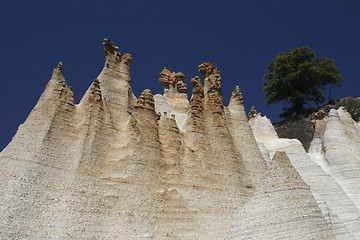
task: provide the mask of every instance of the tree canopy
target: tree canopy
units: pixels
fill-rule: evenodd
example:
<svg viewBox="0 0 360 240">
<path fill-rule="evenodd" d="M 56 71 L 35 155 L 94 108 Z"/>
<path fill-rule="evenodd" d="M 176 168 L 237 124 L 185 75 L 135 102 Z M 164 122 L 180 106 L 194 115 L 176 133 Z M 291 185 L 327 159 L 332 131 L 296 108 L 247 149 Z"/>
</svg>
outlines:
<svg viewBox="0 0 360 240">
<path fill-rule="evenodd" d="M 279 117 L 289 117 L 295 114 L 302 114 L 305 110 L 304 105 L 309 102 L 322 103 L 325 99 L 323 95 L 323 90 L 329 85 L 334 85 L 339 86 L 343 79 L 338 70 L 334 65 L 334 60 L 324 57 L 315 57 L 314 51 L 310 48 L 306 46 L 297 48 L 287 53 L 279 53 L 268 66 L 268 73 L 264 75 L 263 90 L 267 99 L 267 103 L 271 104 L 283 101 L 291 106 L 287 108 L 283 108 L 284 112 Z"/>
</svg>

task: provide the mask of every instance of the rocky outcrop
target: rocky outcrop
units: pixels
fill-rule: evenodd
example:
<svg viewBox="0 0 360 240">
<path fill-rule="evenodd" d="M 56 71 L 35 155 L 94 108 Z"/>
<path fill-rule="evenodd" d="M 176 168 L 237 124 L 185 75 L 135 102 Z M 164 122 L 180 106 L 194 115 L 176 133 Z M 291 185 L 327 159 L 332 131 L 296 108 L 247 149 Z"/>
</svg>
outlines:
<svg viewBox="0 0 360 240">
<path fill-rule="evenodd" d="M 250 120 L 251 126 L 255 137 L 259 145 L 264 157 L 269 165 L 271 164 L 271 157 L 278 151 L 285 151 L 293 167 L 297 170 L 301 177 L 310 188 L 312 194 L 320 208 L 324 217 L 334 233 L 335 239 L 359 239 L 360 220 L 359 209 L 351 198 L 351 195 L 347 193 L 347 189 L 342 186 L 340 181 L 328 169 L 329 165 L 324 155 L 328 148 L 324 140 L 324 130 L 330 122 L 328 117 L 321 120 L 317 120 L 315 130 L 315 137 L 309 149 L 309 153 L 306 152 L 299 140 L 293 139 L 278 138 L 273 126 L 267 118 L 259 115 Z M 338 162 L 348 166 L 352 166 L 354 172 L 357 171 L 356 163 L 352 162 L 348 162 L 347 156 L 352 156 L 351 152 L 346 153 L 342 151 L 343 157 L 336 157 Z M 338 146 L 333 149 L 341 149 L 340 145 L 337 145 L 336 135 L 328 135 L 329 139 L 333 139 L 333 144 Z M 352 188 L 357 188 L 354 182 Z M 341 173 L 346 175 L 346 170 Z"/>
<path fill-rule="evenodd" d="M 330 227 L 324 218 L 310 190 L 309 186 L 305 183 L 289 161 L 285 152 L 276 152 L 273 157 L 269 166 L 267 173 L 261 182 L 261 186 L 259 189 L 239 212 L 239 217 L 234 221 L 234 225 L 230 228 L 230 232 L 227 239 L 238 239 L 239 236 L 244 239 L 271 239 L 275 237 L 277 239 L 335 239 Z"/>
<path fill-rule="evenodd" d="M 254 106 L 253 105 L 250 111 L 249 110 L 248 117 L 249 119 L 253 118 L 257 115 L 257 111 L 256 111 Z"/>
<path fill-rule="evenodd" d="M 308 155 L 297 140 L 279 139 L 271 123 L 252 110 L 250 125 L 243 104 L 244 99 L 239 87 L 234 89 L 228 106 L 224 106 L 222 97 L 220 72 L 213 63 L 203 63 L 197 68 L 204 78 L 192 77 L 192 97 L 188 100 L 184 74 L 172 72 L 169 68 L 164 68 L 159 75 L 159 81 L 164 87 L 164 93 L 153 95 L 149 89 L 144 90 L 137 100 L 132 91 L 130 72 L 132 58 L 130 54 L 122 55 L 112 41 L 104 39 L 105 64 L 99 76 L 92 82 L 79 104 L 74 104 L 73 95 L 62 74 L 62 62 L 56 67 L 49 82 L 35 107 L 25 122 L 19 128 L 11 143 L 0 154 L 0 230 L 0 238 L 5 239 L 239 239 L 354 239 L 359 238 L 358 185 L 356 185 L 358 169 L 357 160 L 359 126 L 350 120 L 343 110 L 332 111 L 330 117 L 315 121 L 314 137 Z M 339 155 L 345 156 L 346 162 L 341 161 Z M 339 136 L 334 141 L 333 135 Z"/>
<path fill-rule="evenodd" d="M 223 104 L 221 84 L 222 79 L 220 74 L 220 70 L 216 68 L 215 64 L 209 62 L 207 63 L 202 63 L 198 68 L 200 69 L 197 71 L 203 75 L 204 79 L 204 91 L 205 107 L 213 113 L 222 114 L 224 110 L 223 108 Z"/>
<path fill-rule="evenodd" d="M 354 122 L 349 113 L 342 107 L 336 110 L 332 109 L 329 114 L 329 117 L 326 121 L 325 131 L 322 137 L 323 154 L 326 165 L 323 165 L 326 172 L 332 176 L 339 184 L 360 211 L 360 146 L 360 133 L 358 130 L 356 122 Z M 313 152 L 315 152 L 312 147 Z"/>
<path fill-rule="evenodd" d="M 299 140 L 303 145 L 306 151 L 310 146 L 310 144 L 313 138 L 313 136 L 315 129 L 314 123 L 311 119 L 307 118 L 302 118 L 304 119 L 300 119 L 293 121 L 286 122 L 284 123 L 274 124 L 275 129 L 280 138 L 287 138 L 291 139 L 295 138 Z"/>
<path fill-rule="evenodd" d="M 179 128 L 183 130 L 185 126 L 185 122 L 187 117 L 187 113 L 189 105 L 189 101 L 188 101 L 186 84 L 182 81 L 185 79 L 185 75 L 180 72 L 177 73 L 173 72 L 168 68 L 164 68 L 159 74 L 159 79 L 160 83 L 164 86 L 164 94 L 162 95 L 159 94 L 155 95 L 156 111 L 161 114 L 175 115 L 175 119 Z"/>
<path fill-rule="evenodd" d="M 159 79 L 160 83 L 164 86 L 164 94 L 184 93 L 188 92 L 187 91 L 186 84 L 182 81 L 186 78 L 184 74 L 180 72 L 176 73 L 175 72 L 171 72 L 171 69 L 165 67 L 159 74 Z"/>
<path fill-rule="evenodd" d="M 246 170 L 244 174 L 248 175 L 248 177 L 254 186 L 258 185 L 265 171 L 265 162 L 258 147 L 253 147 L 257 145 L 246 116 L 245 110 L 243 102 L 243 97 L 239 87 L 237 85 L 231 96 L 229 106 L 225 108 L 226 116 L 226 124 L 228 127 L 233 140 L 235 146 L 237 150 L 243 158 L 243 163 Z M 250 148 L 253 151 L 249 151 Z"/>
<path fill-rule="evenodd" d="M 67 84 L 62 73 L 63 64 L 60 62 L 54 70 L 51 78 L 38 102 L 28 117 L 28 120 L 20 126 L 16 134 L 10 144 L 6 147 L 2 153 L 3 156 L 10 156 L 21 159 L 35 159 L 39 162 L 47 161 L 48 162 L 50 158 L 54 160 L 53 164 L 56 166 L 67 164 L 63 162 L 61 163 L 56 159 L 56 155 L 63 153 L 66 153 L 69 146 L 61 140 L 62 136 L 70 137 L 74 133 L 68 132 L 62 132 L 62 128 L 72 128 L 71 123 L 75 111 L 75 107 L 72 89 Z M 47 146 L 51 142 L 55 143 L 49 146 Z M 21 146 L 21 151 L 18 151 L 19 146 Z"/>
<path fill-rule="evenodd" d="M 280 137 L 287 138 L 295 138 L 299 140 L 303 145 L 307 152 L 314 137 L 316 121 L 321 120 L 328 115 L 331 109 L 337 109 L 341 107 L 347 110 L 348 113 L 350 113 L 351 117 L 354 121 L 359 122 L 360 116 L 360 98 L 347 97 L 334 101 L 330 102 L 324 105 L 317 107 L 313 109 L 308 109 L 306 114 L 301 115 L 292 117 L 288 119 L 274 124 L 275 129 Z M 249 116 L 254 115 L 250 109 Z"/>
<path fill-rule="evenodd" d="M 188 131 L 193 131 L 201 133 L 204 131 L 204 91 L 200 78 L 197 76 L 193 78 L 192 77 L 191 81 L 193 85 L 191 101 L 190 99 L 190 107 L 188 123 L 187 128 L 188 126 Z"/>
</svg>

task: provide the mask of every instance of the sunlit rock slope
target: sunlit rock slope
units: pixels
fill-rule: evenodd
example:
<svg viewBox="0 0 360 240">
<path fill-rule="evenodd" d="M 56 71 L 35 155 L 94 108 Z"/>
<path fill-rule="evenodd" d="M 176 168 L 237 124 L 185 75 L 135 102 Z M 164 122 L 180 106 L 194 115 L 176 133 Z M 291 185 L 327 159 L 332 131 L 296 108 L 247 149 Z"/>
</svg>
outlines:
<svg viewBox="0 0 360 240">
<path fill-rule="evenodd" d="M 168 67 L 159 72 L 159 81 L 164 87 L 164 93 L 154 95 L 146 88 L 137 99 L 131 89 L 130 69 L 132 58 L 130 54 L 121 55 L 115 45 L 109 39 L 104 39 L 105 67 L 88 89 L 79 104 L 74 103 L 72 89 L 67 84 L 62 73 L 62 62 L 55 68 L 52 76 L 38 102 L 9 144 L 0 154 L 0 239 L 359 239 L 359 128 L 342 109 L 332 110 L 329 117 L 317 124 L 317 131 L 307 154 L 297 140 L 279 139 L 269 121 L 259 115 L 251 120 L 251 127 L 245 113 L 242 95 L 238 86 L 233 92 L 228 106 L 224 106 L 221 91 L 221 73 L 212 63 L 202 63 L 198 68 L 202 78 L 197 76 L 191 79 L 191 96 L 189 101 L 184 74 L 172 72 Z"/>
<path fill-rule="evenodd" d="M 278 151 L 285 151 L 292 165 L 297 170 L 301 177 L 310 188 L 311 192 L 333 232 L 337 239 L 360 239 L 360 209 L 357 195 L 360 188 L 359 184 L 360 172 L 359 163 L 360 149 L 360 145 L 359 141 L 360 133 L 357 128 L 358 124 L 351 119 L 351 117 L 343 108 L 331 110 L 329 116 L 315 122 L 315 134 L 307 154 L 299 140 L 293 139 L 278 138 L 276 133 L 269 119 L 258 114 L 254 118 L 250 119 L 252 130 L 265 159 L 270 163 L 273 155 Z"/>
</svg>

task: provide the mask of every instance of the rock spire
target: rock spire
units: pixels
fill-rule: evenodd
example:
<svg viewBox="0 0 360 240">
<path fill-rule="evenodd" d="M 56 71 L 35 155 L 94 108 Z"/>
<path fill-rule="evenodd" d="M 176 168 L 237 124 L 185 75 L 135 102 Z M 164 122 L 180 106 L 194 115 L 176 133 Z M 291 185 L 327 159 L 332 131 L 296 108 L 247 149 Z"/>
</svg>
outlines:
<svg viewBox="0 0 360 240">
<path fill-rule="evenodd" d="M 120 62 L 121 54 L 122 53 L 118 52 L 119 47 L 118 47 L 113 44 L 115 43 L 110 40 L 111 39 L 105 38 L 103 42 L 104 50 L 104 52 L 105 56 L 110 57 L 112 57 L 116 60 L 114 61 Z"/>
<path fill-rule="evenodd" d="M 221 77 L 220 72 L 213 63 L 208 62 L 206 63 L 202 63 L 202 64 L 198 66 L 198 70 L 204 77 L 204 84 L 205 102 L 206 108 L 215 113 L 222 114 L 224 109 L 223 108 L 222 90 L 221 85 L 222 78 Z"/>
<path fill-rule="evenodd" d="M 312 143 L 310 156 L 306 152 L 298 141 L 291 139 L 279 139 L 270 122 L 254 113 L 250 121 L 253 125 L 251 129 L 244 107 L 244 98 L 238 86 L 233 90 L 228 107 L 223 103 L 220 71 L 210 62 L 199 64 L 198 69 L 203 78 L 197 76 L 191 79 L 192 95 L 189 102 L 184 74 L 165 68 L 159 73 L 159 81 L 164 87 L 164 94 L 153 94 L 147 88 L 136 99 L 131 87 L 131 71 L 132 56 L 126 53 L 122 55 L 112 41 L 106 38 L 103 43 L 105 58 L 105 64 L 99 75 L 93 80 L 79 104 L 75 104 L 72 89 L 64 79 L 61 61 L 54 70 L 50 80 L 36 105 L 19 129 L 11 142 L 0 154 L 0 239 L 230 239 L 335 239 L 360 239 L 359 186 L 359 124 L 353 122 L 344 109 L 330 110 L 330 116 L 316 119 L 317 137 Z"/>
<path fill-rule="evenodd" d="M 182 93 L 186 93 L 187 91 L 186 84 L 182 81 L 185 79 L 185 75 L 181 72 L 175 73 L 176 72 L 171 72 L 171 69 L 164 67 L 162 71 L 159 74 L 159 79 L 160 83 L 164 86 L 164 94 L 170 94 L 175 92 Z"/>
</svg>

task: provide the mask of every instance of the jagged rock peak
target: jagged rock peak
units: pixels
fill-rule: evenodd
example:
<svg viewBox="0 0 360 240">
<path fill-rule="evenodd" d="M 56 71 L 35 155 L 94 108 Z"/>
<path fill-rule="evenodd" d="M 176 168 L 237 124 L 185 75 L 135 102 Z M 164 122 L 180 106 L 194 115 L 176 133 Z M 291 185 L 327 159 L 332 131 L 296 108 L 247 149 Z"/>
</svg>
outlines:
<svg viewBox="0 0 360 240">
<path fill-rule="evenodd" d="M 101 95 L 100 82 L 96 77 L 93 82 L 90 88 L 90 91 L 92 98 L 93 101 L 97 102 L 101 100 L 102 96 Z"/>
<path fill-rule="evenodd" d="M 187 89 L 186 84 L 182 81 L 185 79 L 185 75 L 181 72 L 175 73 L 176 72 L 171 72 L 171 68 L 164 67 L 162 71 L 159 74 L 159 79 L 160 83 L 164 86 L 165 89 L 164 92 L 173 92 L 186 93 Z"/>
<path fill-rule="evenodd" d="M 68 85 L 62 73 L 62 67 L 63 65 L 60 61 L 57 66 L 54 68 L 52 76 L 40 98 L 39 101 L 47 99 L 60 100 L 72 106 L 74 106 L 74 99 L 73 97 L 74 95 L 72 91 L 72 87 Z"/>
<path fill-rule="evenodd" d="M 198 72 L 202 74 L 203 74 L 204 78 L 206 78 L 210 76 L 211 75 L 216 74 L 220 74 L 220 70 L 217 69 L 214 63 L 208 62 L 207 63 L 203 63 L 198 66 Z"/>
<path fill-rule="evenodd" d="M 216 68 L 215 64 L 209 62 L 207 63 L 202 63 L 198 68 L 199 73 L 203 74 L 205 79 L 204 80 L 204 86 L 205 100 L 206 108 L 210 110 L 210 111 L 214 113 L 218 113 L 222 114 L 224 111 L 223 101 L 222 96 L 222 92 L 221 83 L 222 79 L 220 74 L 220 70 Z"/>
<path fill-rule="evenodd" d="M 203 63 L 198 66 L 198 69 L 199 73 L 203 74 L 205 81 L 204 86 L 207 92 L 214 92 L 218 93 L 215 95 L 221 96 L 221 83 L 222 79 L 220 73 L 220 69 L 219 71 L 215 65 L 215 64 L 208 62 L 207 63 Z"/>
<path fill-rule="evenodd" d="M 327 240 L 332 239 L 332 229 L 342 239 L 360 239 L 359 150 L 359 123 L 353 121 L 345 109 L 331 110 L 330 116 L 324 116 L 326 109 L 319 111 L 306 122 L 314 123 L 315 128 L 311 137 L 310 150 L 307 154 L 298 140 L 279 138 L 269 120 L 259 115 L 253 107 L 249 113 L 251 129 L 245 114 L 242 95 L 238 87 L 233 91 L 229 106 L 224 108 L 221 95 L 221 72 L 211 63 L 202 63 L 198 69 L 206 78 L 192 77 L 192 97 L 189 105 L 186 93 L 182 93 L 184 75 L 165 68 L 159 75 L 161 83 L 174 90 L 173 96 L 153 95 L 149 89 L 143 90 L 137 101 L 130 86 L 130 64 L 132 59 L 130 54 L 120 55 L 116 46 L 107 38 L 104 42 L 106 58 L 105 65 L 100 74 L 92 83 L 79 105 L 74 104 L 71 87 L 67 85 L 63 76 L 61 62 L 55 67 L 53 76 L 27 120 L 19 128 L 12 141 L 0 155 L 0 207 L 0 239 L 37 239 L 41 238 L 56 239 L 60 238 L 77 239 L 136 239 L 143 238 L 166 239 L 314 239 Z"/>
<path fill-rule="evenodd" d="M 234 90 L 231 95 L 231 100 L 234 100 L 241 104 L 243 103 L 243 97 L 241 92 L 239 86 L 236 86 Z"/>
<path fill-rule="evenodd" d="M 257 113 L 258 114 L 253 105 L 252 107 L 248 114 L 249 119 L 256 117 Z"/>
<path fill-rule="evenodd" d="M 191 79 L 191 81 L 193 85 L 192 93 L 194 94 L 198 94 L 202 95 L 203 98 L 204 96 L 203 87 L 201 83 L 201 80 L 199 76 L 195 76 L 195 77 Z"/>
<path fill-rule="evenodd" d="M 130 66 L 132 62 L 133 59 L 132 58 L 131 54 L 127 53 L 125 53 L 122 57 L 121 62 L 122 62 L 128 66 Z"/>
<path fill-rule="evenodd" d="M 54 67 L 52 78 L 54 78 L 58 79 L 59 82 L 65 83 L 65 80 L 62 73 L 63 65 L 62 61 L 61 63 L 60 61 L 56 67 L 55 69 Z"/>
<path fill-rule="evenodd" d="M 63 63 L 61 62 L 59 62 L 57 66 L 56 65 L 56 69 L 55 67 L 53 73 L 57 75 L 61 75 L 62 76 Z"/>
<path fill-rule="evenodd" d="M 105 55 L 113 54 L 114 55 L 120 55 L 120 52 L 116 51 L 120 48 L 119 47 L 114 45 L 114 41 L 113 43 L 110 39 L 106 38 L 105 37 L 103 44 L 104 48 L 104 51 Z"/>
<path fill-rule="evenodd" d="M 117 51 L 120 48 L 116 46 L 113 44 L 115 43 L 110 40 L 111 39 L 105 38 L 103 42 L 104 50 L 104 52 L 105 56 L 110 57 L 108 56 L 113 56 L 117 62 L 120 62 L 121 53 Z"/>
<path fill-rule="evenodd" d="M 135 106 L 135 108 L 149 109 L 150 110 L 155 111 L 155 107 L 154 100 L 153 96 L 150 90 L 151 89 L 145 89 L 138 98 L 137 103 Z"/>
<path fill-rule="evenodd" d="M 193 85 L 192 92 L 192 97 L 190 101 L 190 114 L 193 127 L 194 128 L 189 131 L 202 131 L 203 121 L 203 117 L 204 105 L 203 100 L 204 102 L 204 91 L 203 86 L 202 86 L 200 77 L 197 76 L 193 78 L 192 77 L 191 81 Z"/>
<path fill-rule="evenodd" d="M 58 70 L 62 72 L 63 64 L 62 62 L 59 62 L 56 68 Z"/>
</svg>

